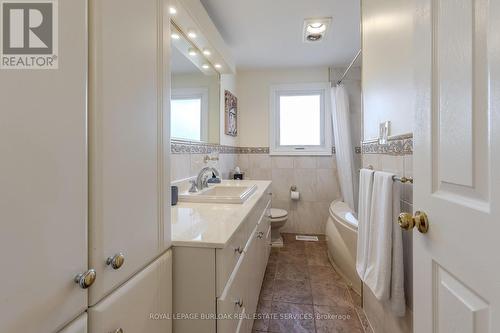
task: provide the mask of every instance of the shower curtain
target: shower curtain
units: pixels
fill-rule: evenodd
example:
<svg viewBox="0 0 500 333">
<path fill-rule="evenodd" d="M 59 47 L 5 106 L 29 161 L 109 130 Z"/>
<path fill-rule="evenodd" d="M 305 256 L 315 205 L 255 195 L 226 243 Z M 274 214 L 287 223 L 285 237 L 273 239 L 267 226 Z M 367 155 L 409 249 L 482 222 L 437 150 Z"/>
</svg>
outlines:
<svg viewBox="0 0 500 333">
<path fill-rule="evenodd" d="M 357 211 L 357 179 L 356 174 L 357 170 L 354 170 L 354 149 L 351 138 L 351 127 L 349 113 L 349 102 L 348 95 L 344 86 L 341 84 L 331 88 L 332 108 L 332 114 L 333 130 L 336 153 L 336 157 L 339 181 L 343 200 L 353 211 Z"/>
</svg>

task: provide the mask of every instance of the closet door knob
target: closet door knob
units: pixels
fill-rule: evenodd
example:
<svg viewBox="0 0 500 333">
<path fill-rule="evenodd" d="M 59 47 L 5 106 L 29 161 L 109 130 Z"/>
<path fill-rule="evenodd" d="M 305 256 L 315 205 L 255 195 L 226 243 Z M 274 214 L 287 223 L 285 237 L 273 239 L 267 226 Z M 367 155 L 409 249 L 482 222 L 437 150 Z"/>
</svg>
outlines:
<svg viewBox="0 0 500 333">
<path fill-rule="evenodd" d="M 86 289 L 90 287 L 95 281 L 96 277 L 96 271 L 93 269 L 89 269 L 87 272 L 78 274 L 74 279 L 75 283 L 77 283 L 82 289 Z"/>
<path fill-rule="evenodd" d="M 119 328 L 117 329 L 112 332 L 109 333 L 123 333 L 124 332 L 122 328 Z"/>
<path fill-rule="evenodd" d="M 116 270 L 120 268 L 124 264 L 125 258 L 124 254 L 121 252 L 111 257 L 108 257 L 106 261 L 106 265 L 110 266 L 114 269 Z"/>
<path fill-rule="evenodd" d="M 414 217 L 409 213 L 401 213 L 398 218 L 398 222 L 401 228 L 405 230 L 409 230 L 414 228 L 416 225 L 419 232 L 424 234 L 428 232 L 429 226 L 429 222 L 426 213 L 420 211 L 416 211 Z"/>
<path fill-rule="evenodd" d="M 236 253 L 237 252 L 238 254 L 242 254 L 243 250 L 241 247 L 238 247 L 234 249 Z"/>
</svg>

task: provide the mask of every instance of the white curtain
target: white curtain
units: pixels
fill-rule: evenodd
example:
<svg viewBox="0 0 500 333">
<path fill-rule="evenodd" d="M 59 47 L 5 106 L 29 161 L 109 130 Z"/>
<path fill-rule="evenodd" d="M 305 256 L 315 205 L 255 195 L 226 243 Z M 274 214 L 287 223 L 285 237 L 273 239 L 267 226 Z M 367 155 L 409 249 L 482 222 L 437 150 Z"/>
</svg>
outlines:
<svg viewBox="0 0 500 333">
<path fill-rule="evenodd" d="M 354 159 L 354 146 L 352 145 L 350 125 L 349 108 L 349 101 L 347 92 L 343 84 L 336 87 L 332 87 L 331 91 L 332 103 L 332 115 L 334 139 L 335 145 L 337 166 L 342 196 L 344 201 L 353 211 L 357 210 L 356 196 L 357 180 Z"/>
</svg>

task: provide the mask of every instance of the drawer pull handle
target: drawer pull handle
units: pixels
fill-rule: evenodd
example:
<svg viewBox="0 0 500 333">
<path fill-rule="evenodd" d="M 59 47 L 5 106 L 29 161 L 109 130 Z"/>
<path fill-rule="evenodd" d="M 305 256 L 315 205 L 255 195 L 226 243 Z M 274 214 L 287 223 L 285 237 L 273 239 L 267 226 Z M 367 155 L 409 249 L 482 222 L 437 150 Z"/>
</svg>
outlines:
<svg viewBox="0 0 500 333">
<path fill-rule="evenodd" d="M 78 274 L 74 279 L 74 282 L 78 284 L 82 289 L 86 289 L 90 287 L 94 282 L 96 278 L 96 271 L 93 269 L 89 269 L 87 272 Z"/>
<path fill-rule="evenodd" d="M 108 257 L 106 261 L 106 265 L 110 266 L 115 270 L 121 268 L 124 263 L 125 259 L 125 255 L 121 252 L 120 253 L 113 255 L 115 256 Z"/>
<path fill-rule="evenodd" d="M 234 301 L 235 305 L 241 308 L 243 307 L 243 301 L 240 299 L 238 299 Z"/>
<path fill-rule="evenodd" d="M 236 253 L 237 252 L 238 254 L 242 254 L 243 253 L 243 249 L 240 247 L 238 247 L 234 249 Z"/>
</svg>

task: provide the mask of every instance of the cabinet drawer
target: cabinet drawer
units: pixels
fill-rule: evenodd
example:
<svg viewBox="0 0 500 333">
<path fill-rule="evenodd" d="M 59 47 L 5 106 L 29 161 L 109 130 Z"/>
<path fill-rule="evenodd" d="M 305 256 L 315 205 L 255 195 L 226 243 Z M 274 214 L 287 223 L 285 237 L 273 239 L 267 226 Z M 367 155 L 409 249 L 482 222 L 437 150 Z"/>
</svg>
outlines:
<svg viewBox="0 0 500 333">
<path fill-rule="evenodd" d="M 247 278 L 248 268 L 246 264 L 246 255 L 244 252 L 241 256 L 241 261 L 239 261 L 234 273 L 228 282 L 229 288 L 224 291 L 220 298 L 217 299 L 217 314 L 219 319 L 217 321 L 217 332 L 222 333 L 245 332 L 246 322 L 244 319 L 244 315 L 246 312 L 246 300 Z"/>
<path fill-rule="evenodd" d="M 63 329 L 58 333 L 87 333 L 87 313 L 84 313 L 79 317 L 69 324 Z"/>
<path fill-rule="evenodd" d="M 168 251 L 118 289 L 88 310 L 89 322 L 89 332 L 98 333 L 114 332 L 120 328 L 125 332 L 167 333 L 172 331 L 169 315 L 172 311 L 172 265 L 171 251 Z"/>
<path fill-rule="evenodd" d="M 250 235 L 257 224 L 260 224 L 262 220 L 267 220 L 267 210 L 270 206 L 271 201 L 269 195 L 264 195 L 252 210 L 240 227 L 240 228 L 233 236 L 225 248 L 216 250 L 216 268 L 217 290 L 217 295 L 221 295 L 222 291 L 226 286 L 227 282 L 244 250 L 248 249 Z"/>
</svg>

